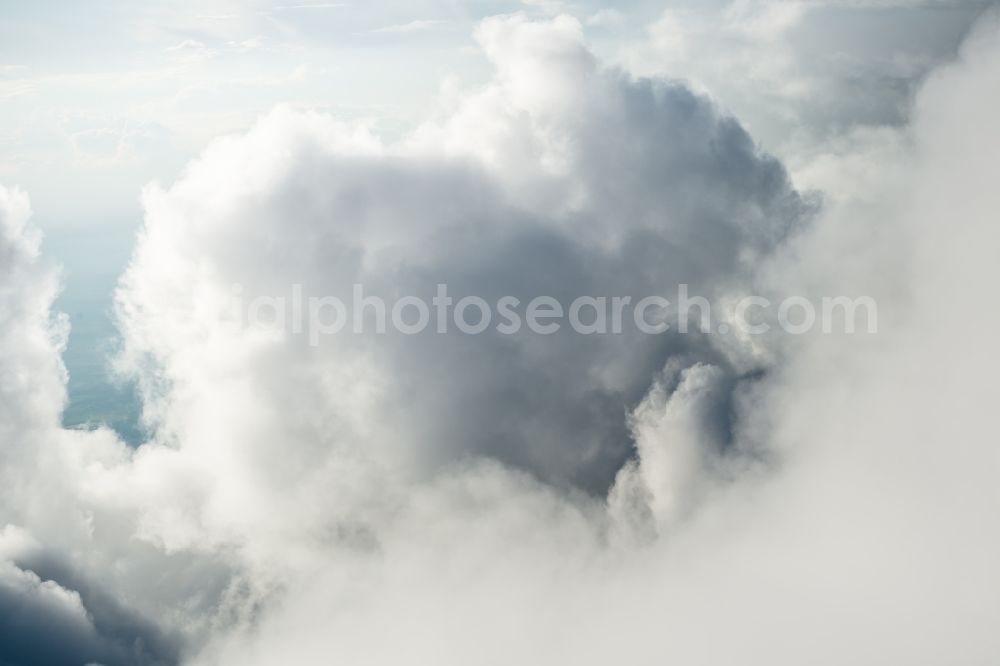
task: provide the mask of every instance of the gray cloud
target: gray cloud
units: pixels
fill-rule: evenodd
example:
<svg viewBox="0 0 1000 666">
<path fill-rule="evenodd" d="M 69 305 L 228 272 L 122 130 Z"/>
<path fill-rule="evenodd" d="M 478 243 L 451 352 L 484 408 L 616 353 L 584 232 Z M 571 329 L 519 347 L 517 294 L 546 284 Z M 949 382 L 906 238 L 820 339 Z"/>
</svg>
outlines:
<svg viewBox="0 0 1000 666">
<path fill-rule="evenodd" d="M 171 322 L 190 321 L 202 295 L 241 284 L 245 298 L 287 295 L 291 284 L 302 284 L 310 294 L 347 297 L 354 282 L 381 296 L 416 294 L 430 300 L 437 283 L 448 283 L 455 298 L 552 295 L 568 303 L 576 296 L 673 294 L 681 282 L 707 295 L 745 283 L 753 265 L 808 219 L 812 206 L 793 190 L 779 162 L 760 154 L 740 124 L 682 86 L 600 69 L 583 47 L 576 23 L 562 20 L 545 27 L 512 19 L 486 22 L 480 36 L 499 68 L 498 80 L 467 101 L 446 124 L 424 126 L 404 146 L 341 146 L 337 126 L 325 119 L 279 111 L 242 140 L 219 146 L 167 192 L 148 192 L 149 223 L 121 292 L 123 319 L 133 355 L 150 357 L 159 376 L 190 355 L 217 354 L 202 329 L 175 339 L 156 334 Z M 315 466 L 341 447 L 372 447 L 371 440 L 335 426 L 353 410 L 335 376 L 349 359 L 367 359 L 362 384 L 379 377 L 381 396 L 364 407 L 388 429 L 382 447 L 432 469 L 466 455 L 486 454 L 552 481 L 604 493 L 633 447 L 624 414 L 637 404 L 668 357 L 683 353 L 733 370 L 722 352 L 697 335 L 652 337 L 636 333 L 588 338 L 568 333 L 545 338 L 526 331 L 521 335 L 333 338 L 310 350 L 304 336 L 289 337 L 251 352 L 238 369 L 275 410 L 263 427 L 277 440 L 302 442 L 298 461 L 282 453 L 285 465 Z M 204 393 L 188 403 L 179 386 L 148 398 L 158 411 L 218 409 Z M 489 124 L 495 133 L 484 146 L 453 144 L 474 123 Z M 145 268 L 160 262 L 204 268 L 188 280 Z M 202 188 L 224 171 L 229 185 L 207 200 Z M 277 161 L 273 145 L 293 145 L 292 153 Z M 466 149 L 495 156 L 491 165 Z M 149 297 L 163 288 L 177 297 Z M 292 424 L 283 415 L 293 411 L 300 417 Z"/>
<path fill-rule="evenodd" d="M 61 567 L 56 573 L 50 563 L 46 566 L 21 567 L 9 562 L 2 562 L 0 569 L 0 664 L 41 665 L 100 663 L 108 666 L 125 665 L 162 665 L 178 663 L 178 644 L 176 639 L 168 639 L 152 624 L 136 617 L 134 611 L 126 608 L 99 588 L 77 581 L 78 588 L 66 582 L 74 579 L 70 570 Z"/>
<path fill-rule="evenodd" d="M 740 125 L 680 85 L 631 77 L 600 67 L 571 18 L 534 22 L 517 15 L 486 21 L 477 34 L 497 76 L 398 143 L 384 144 L 364 131 L 317 114 L 277 110 L 244 136 L 218 140 L 170 187 L 145 190 L 146 223 L 118 296 L 126 345 L 121 369 L 140 378 L 155 439 L 132 451 L 107 431 L 60 431 L 64 379 L 58 356 L 62 327 L 49 313 L 57 276 L 39 261 L 25 196 L 0 189 L 0 432 L 3 436 L 0 520 L 6 527 L 0 550 L 0 611 L 17 608 L 29 626 L 58 630 L 51 644 L 29 644 L 22 626 L 0 638 L 0 659 L 17 663 L 240 663 L 654 663 L 885 664 L 992 663 L 997 655 L 997 466 L 991 406 L 996 315 L 991 306 L 998 201 L 991 170 L 998 31 L 986 22 L 953 65 L 932 76 L 915 105 L 908 134 L 874 134 L 863 153 L 848 148 L 817 165 L 810 179 L 833 190 L 824 211 L 794 190 L 779 162 L 760 154 Z M 680 280 L 719 298 L 746 292 L 824 294 L 869 289 L 884 302 L 882 333 L 866 338 L 833 335 L 748 341 L 715 337 L 335 336 L 312 348 L 303 338 L 243 327 L 228 310 L 235 282 L 245 296 L 282 295 L 295 282 L 318 294 L 341 295 L 355 281 L 382 295 L 425 294 L 439 281 L 480 296 L 668 291 Z"/>
</svg>

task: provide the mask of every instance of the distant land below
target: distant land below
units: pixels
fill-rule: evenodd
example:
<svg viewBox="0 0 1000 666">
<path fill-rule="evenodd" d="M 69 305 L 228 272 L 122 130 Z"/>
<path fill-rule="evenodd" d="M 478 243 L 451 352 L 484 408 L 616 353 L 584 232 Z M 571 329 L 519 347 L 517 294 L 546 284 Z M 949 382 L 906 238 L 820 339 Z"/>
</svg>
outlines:
<svg viewBox="0 0 1000 666">
<path fill-rule="evenodd" d="M 67 428 L 88 429 L 105 426 L 115 431 L 128 445 L 137 446 L 147 438 L 140 422 L 141 404 L 135 385 L 114 377 L 110 365 L 112 355 L 118 347 L 120 337 L 112 315 L 113 296 L 117 275 L 67 276 L 62 292 L 56 301 L 54 309 L 69 316 L 71 328 L 63 358 L 69 376 L 67 387 L 68 401 L 63 416 L 63 426 Z"/>
</svg>

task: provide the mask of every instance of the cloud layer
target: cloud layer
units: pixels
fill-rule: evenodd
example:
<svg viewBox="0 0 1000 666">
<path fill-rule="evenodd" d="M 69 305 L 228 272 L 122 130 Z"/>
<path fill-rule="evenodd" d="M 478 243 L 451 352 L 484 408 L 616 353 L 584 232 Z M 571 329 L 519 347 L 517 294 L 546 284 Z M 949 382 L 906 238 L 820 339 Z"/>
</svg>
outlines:
<svg viewBox="0 0 1000 666">
<path fill-rule="evenodd" d="M 858 182 L 851 159 L 831 157 L 812 175 L 833 191 L 826 208 L 795 190 L 780 163 L 761 153 L 739 123 L 682 85 L 604 68 L 585 47 L 578 22 L 565 16 L 538 23 L 517 15 L 485 20 L 476 37 L 496 69 L 490 84 L 447 102 L 437 117 L 394 144 L 324 116 L 279 108 L 246 135 L 217 140 L 172 186 L 145 189 L 146 222 L 117 298 L 125 345 L 119 368 L 141 383 L 152 440 L 132 451 L 109 433 L 59 430 L 65 378 L 58 356 L 64 323 L 49 315 L 58 275 L 40 263 L 24 194 L 0 189 L 0 431 L 2 438 L 0 613 L 13 609 L 57 639 L 33 652 L 21 632 L 0 635 L 0 663 L 400 663 L 660 663 L 885 664 L 990 663 L 1000 652 L 993 626 L 1000 615 L 995 438 L 989 399 L 998 368 L 990 350 L 996 315 L 989 303 L 998 196 L 990 178 L 1000 41 L 995 23 L 983 23 L 956 64 L 932 76 L 915 105 L 911 127 L 881 144 L 885 172 Z M 311 293 L 346 297 L 353 282 L 381 295 L 432 295 L 436 283 L 449 283 L 455 296 L 667 294 L 680 282 L 721 301 L 746 293 L 825 295 L 867 290 L 882 303 L 880 335 L 745 339 L 735 336 L 337 335 L 313 347 L 303 335 L 246 325 L 231 310 L 235 284 L 242 299 L 285 296 L 294 283 Z"/>
</svg>

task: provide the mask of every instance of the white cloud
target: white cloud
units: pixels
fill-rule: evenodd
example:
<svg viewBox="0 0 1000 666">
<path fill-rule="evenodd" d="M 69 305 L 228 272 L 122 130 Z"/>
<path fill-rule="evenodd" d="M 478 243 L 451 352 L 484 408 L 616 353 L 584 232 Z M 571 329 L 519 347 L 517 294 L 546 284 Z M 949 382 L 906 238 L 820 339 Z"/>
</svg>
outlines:
<svg viewBox="0 0 1000 666">
<path fill-rule="evenodd" d="M 585 22 L 589 26 L 616 26 L 622 24 L 626 19 L 626 15 L 617 10 L 605 8 L 598 11 L 587 17 Z"/>
<path fill-rule="evenodd" d="M 346 4 L 340 3 L 316 3 L 314 4 L 280 5 L 274 7 L 275 10 L 291 10 L 314 9 L 335 9 L 347 6 Z"/>
<path fill-rule="evenodd" d="M 173 53 L 186 58 L 199 59 L 205 59 L 210 58 L 216 55 L 216 51 L 210 48 L 200 41 L 190 39 L 186 39 L 175 45 L 163 50 L 167 53 Z"/>
<path fill-rule="evenodd" d="M 982 10 L 981 4 L 957 2 L 934 7 L 919 3 L 808 2 L 753 0 L 734 0 L 720 7 L 682 4 L 665 9 L 646 29 L 646 39 L 627 42 L 620 50 L 619 61 L 635 74 L 676 77 L 709 94 L 738 115 L 767 147 L 786 159 L 812 159 L 823 153 L 829 140 L 860 127 L 899 126 L 904 122 L 910 101 L 923 76 L 932 68 L 951 57 L 962 36 Z"/>
<path fill-rule="evenodd" d="M 118 297 L 127 345 L 123 365 L 142 379 L 156 439 L 131 452 L 107 432 L 62 432 L 57 424 L 64 397 L 60 323 L 49 316 L 57 276 L 40 262 L 25 195 L 0 188 L 0 524 L 10 524 L 0 539 L 0 602 L 14 598 L 61 622 L 64 645 L 156 645 L 158 650 L 101 657 L 107 663 L 137 663 L 182 652 L 191 663 L 654 663 L 885 664 L 989 663 L 997 657 L 998 456 L 992 419 L 996 309 L 991 307 L 998 200 L 990 159 L 1000 148 L 989 128 L 997 110 L 998 29 L 986 23 L 957 63 L 932 77 L 918 100 L 911 129 L 857 135 L 806 174 L 837 196 L 817 219 L 776 161 L 760 154 L 739 124 L 681 85 L 637 79 L 598 65 L 573 18 L 534 22 L 518 15 L 487 20 L 476 33 L 497 75 L 402 141 L 390 143 L 319 114 L 278 109 L 245 135 L 218 140 L 170 187 L 145 190 L 146 224 Z M 740 343 L 702 338 L 494 338 L 345 336 L 314 348 L 292 335 L 269 335 L 238 325 L 228 307 L 234 282 L 249 296 L 279 294 L 293 282 L 327 295 L 358 281 L 385 293 L 419 292 L 441 281 L 471 293 L 653 292 L 684 281 L 723 297 L 755 288 L 772 294 L 874 291 L 886 308 L 880 335 L 765 339 L 774 366 Z M 884 162 L 885 175 L 857 176 L 858 146 Z M 163 630 L 116 624 L 125 608 L 129 617 L 156 617 Z"/>
<path fill-rule="evenodd" d="M 403 34 L 422 31 L 437 27 L 447 22 L 433 19 L 419 19 L 405 23 L 392 25 L 379 28 L 372 30 L 371 33 L 376 34 Z"/>
</svg>

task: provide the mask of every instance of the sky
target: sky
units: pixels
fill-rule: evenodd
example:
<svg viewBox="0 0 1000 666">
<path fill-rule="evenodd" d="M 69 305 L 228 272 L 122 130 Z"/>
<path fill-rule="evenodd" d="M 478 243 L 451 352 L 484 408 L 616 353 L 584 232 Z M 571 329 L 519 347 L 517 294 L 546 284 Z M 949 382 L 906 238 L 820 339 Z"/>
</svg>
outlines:
<svg viewBox="0 0 1000 666">
<path fill-rule="evenodd" d="M 950 0 L 493 1 L 0 3 L 0 664 L 514 663 L 995 664 L 1000 657 L 1000 578 L 994 385 L 1000 372 L 993 349 L 998 150 L 1000 15 L 992 2 Z M 705 298 L 711 326 L 687 332 L 686 314 L 665 312 L 661 335 L 636 326 L 611 335 L 484 326 L 481 333 L 425 330 L 373 332 L 361 316 L 339 333 L 313 316 L 354 299 L 358 284 L 373 298 L 431 300 L 443 284 L 457 301 L 606 299 L 676 294 L 679 285 Z M 768 333 L 750 334 L 733 305 L 753 297 L 775 302 L 870 298 L 866 333 L 795 328 L 767 311 Z"/>
</svg>

